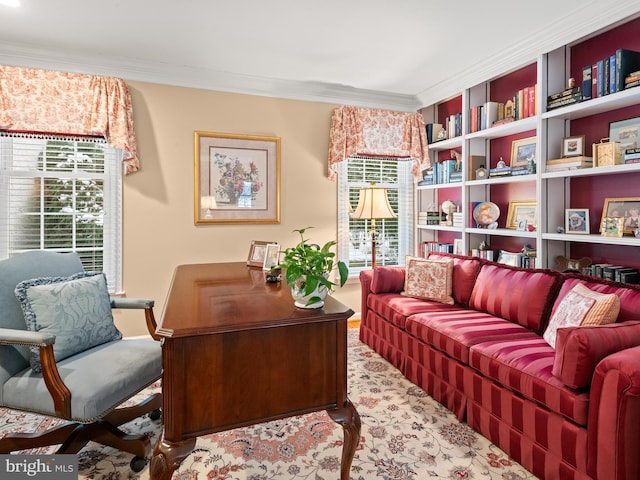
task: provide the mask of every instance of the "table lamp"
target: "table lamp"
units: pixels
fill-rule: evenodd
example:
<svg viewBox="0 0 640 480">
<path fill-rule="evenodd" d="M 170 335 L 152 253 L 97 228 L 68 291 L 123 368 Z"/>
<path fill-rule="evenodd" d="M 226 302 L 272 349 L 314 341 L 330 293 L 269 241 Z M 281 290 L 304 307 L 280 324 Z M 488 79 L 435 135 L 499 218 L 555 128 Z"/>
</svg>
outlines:
<svg viewBox="0 0 640 480">
<path fill-rule="evenodd" d="M 209 219 L 213 218 L 211 212 L 212 209 L 217 209 L 217 203 L 214 196 L 201 196 L 201 208 L 207 211 L 206 212 L 204 218 Z"/>
<path fill-rule="evenodd" d="M 360 189 L 359 194 L 358 204 L 355 210 L 350 217 L 354 219 L 367 219 L 371 220 L 372 254 L 372 268 L 376 267 L 376 242 L 375 219 L 397 218 L 391 207 L 387 195 L 387 190 L 384 188 L 378 188 L 372 183 L 370 187 Z"/>
</svg>

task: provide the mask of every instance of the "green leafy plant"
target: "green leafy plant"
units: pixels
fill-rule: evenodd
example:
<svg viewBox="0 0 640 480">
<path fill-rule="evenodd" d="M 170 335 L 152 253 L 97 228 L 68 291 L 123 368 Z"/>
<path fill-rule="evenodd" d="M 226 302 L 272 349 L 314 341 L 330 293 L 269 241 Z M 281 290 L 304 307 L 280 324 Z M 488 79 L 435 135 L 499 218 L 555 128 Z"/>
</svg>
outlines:
<svg viewBox="0 0 640 480">
<path fill-rule="evenodd" d="M 335 260 L 336 255 L 331 249 L 336 245 L 336 241 L 327 242 L 322 246 L 310 242 L 303 235 L 310 227 L 294 230 L 300 234 L 300 241 L 296 246 L 283 249 L 284 256 L 282 261 L 276 268 L 285 268 L 285 280 L 288 285 L 304 290 L 304 295 L 309 295 L 320 285 L 325 286 L 330 293 L 336 285 L 343 286 L 348 278 L 348 268 L 344 262 Z M 338 283 L 331 281 L 328 276 L 336 266 L 338 273 Z M 320 301 L 320 297 L 313 297 L 308 300 L 307 305 Z"/>
</svg>

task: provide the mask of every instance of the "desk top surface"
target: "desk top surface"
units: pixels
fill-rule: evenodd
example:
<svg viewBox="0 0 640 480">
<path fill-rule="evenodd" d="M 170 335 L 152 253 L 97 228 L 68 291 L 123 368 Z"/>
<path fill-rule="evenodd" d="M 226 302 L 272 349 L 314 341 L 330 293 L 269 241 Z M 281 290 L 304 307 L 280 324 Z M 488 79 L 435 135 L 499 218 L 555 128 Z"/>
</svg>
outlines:
<svg viewBox="0 0 640 480">
<path fill-rule="evenodd" d="M 285 282 L 267 283 L 262 269 L 248 266 L 243 262 L 219 263 L 180 265 L 175 270 L 172 282 L 161 319 L 158 324 L 157 333 L 162 336 L 172 338 L 264 328 L 268 328 L 310 322 L 345 320 L 352 315 L 353 311 L 330 296 L 326 297 L 324 307 L 319 309 L 303 309 L 295 307 L 290 288 Z"/>
</svg>

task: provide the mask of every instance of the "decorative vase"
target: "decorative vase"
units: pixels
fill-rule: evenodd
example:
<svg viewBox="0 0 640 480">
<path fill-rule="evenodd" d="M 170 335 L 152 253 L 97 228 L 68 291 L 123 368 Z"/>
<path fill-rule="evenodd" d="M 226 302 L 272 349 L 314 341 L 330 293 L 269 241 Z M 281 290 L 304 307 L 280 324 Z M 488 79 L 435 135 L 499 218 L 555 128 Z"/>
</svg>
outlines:
<svg viewBox="0 0 640 480">
<path fill-rule="evenodd" d="M 291 291 L 295 306 L 299 308 L 308 308 L 312 309 L 324 307 L 324 300 L 328 292 L 327 287 L 321 284 L 320 283 L 311 294 L 307 295 L 304 294 L 305 290 L 304 286 L 305 284 L 305 277 L 300 277 L 291 287 Z M 317 297 L 321 300 L 308 305 L 307 306 L 308 301 L 313 297 Z"/>
</svg>

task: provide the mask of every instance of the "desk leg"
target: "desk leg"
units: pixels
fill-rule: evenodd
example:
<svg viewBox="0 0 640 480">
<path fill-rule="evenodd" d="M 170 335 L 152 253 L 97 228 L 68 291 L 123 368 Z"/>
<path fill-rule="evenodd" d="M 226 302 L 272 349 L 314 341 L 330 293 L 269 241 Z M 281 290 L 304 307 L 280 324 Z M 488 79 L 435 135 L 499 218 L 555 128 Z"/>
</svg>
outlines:
<svg viewBox="0 0 640 480">
<path fill-rule="evenodd" d="M 155 446 L 150 462 L 150 480 L 170 480 L 175 470 L 178 469 L 182 461 L 191 454 L 195 446 L 196 438 L 189 439 L 179 442 L 169 442 L 164 439 L 164 428 Z"/>
<path fill-rule="evenodd" d="M 341 480 L 349 480 L 350 476 L 350 469 L 360 437 L 361 423 L 360 417 L 357 411 L 351 402 L 348 399 L 344 407 L 326 411 L 330 417 L 334 421 L 342 426 L 344 430 L 344 441 L 341 464 Z"/>
</svg>

